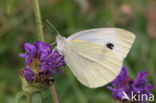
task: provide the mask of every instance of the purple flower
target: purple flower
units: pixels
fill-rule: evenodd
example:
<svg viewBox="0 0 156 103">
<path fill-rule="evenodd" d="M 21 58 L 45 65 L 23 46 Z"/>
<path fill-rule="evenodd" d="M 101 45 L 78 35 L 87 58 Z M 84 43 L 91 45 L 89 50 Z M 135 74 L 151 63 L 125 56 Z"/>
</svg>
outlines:
<svg viewBox="0 0 156 103">
<path fill-rule="evenodd" d="M 125 85 L 125 83 L 129 77 L 128 78 L 128 73 L 125 67 L 123 65 L 121 72 L 119 73 L 121 74 L 117 76 L 115 80 L 112 81 L 112 85 L 116 88 L 120 88 L 120 87 Z"/>
<path fill-rule="evenodd" d="M 35 46 L 29 43 L 25 43 L 24 47 L 26 51 L 31 57 L 35 57 L 37 53 L 37 50 Z"/>
<path fill-rule="evenodd" d="M 44 72 L 49 72 L 50 75 L 53 75 L 55 74 L 60 70 L 58 69 L 65 65 L 65 63 L 62 55 L 57 52 L 58 51 L 54 50 L 45 58 L 43 59 L 46 61 L 42 61 L 41 70 Z"/>
<path fill-rule="evenodd" d="M 130 99 L 131 97 L 131 93 L 133 92 L 135 94 L 147 94 L 148 96 L 152 93 L 149 91 L 154 89 L 152 85 L 151 84 L 147 84 L 148 79 L 145 78 L 149 75 L 148 72 L 144 71 L 140 72 L 138 75 L 137 79 L 135 80 L 131 79 L 128 75 L 128 73 L 125 67 L 123 66 L 121 71 L 119 75 L 118 75 L 116 79 L 111 82 L 114 88 L 113 88 L 110 86 L 106 87 L 113 92 L 112 93 L 113 98 L 117 99 L 122 101 L 123 96 L 124 96 L 123 92 L 125 92 Z M 145 102 L 148 103 L 148 101 Z M 140 102 L 135 102 L 138 103 Z"/>
<path fill-rule="evenodd" d="M 150 74 L 148 72 L 144 71 L 143 71 L 139 73 L 137 78 L 132 85 L 132 88 L 135 93 L 141 92 L 139 93 L 148 94 L 149 95 L 150 94 L 150 90 L 153 90 L 154 89 L 152 85 L 150 84 L 146 84 L 147 81 L 148 83 L 148 79 L 145 78 Z"/>
<path fill-rule="evenodd" d="M 27 81 L 32 82 L 34 80 L 35 76 L 34 75 L 34 71 L 33 73 L 30 66 L 26 66 L 24 72 L 24 77 L 25 77 Z"/>
<path fill-rule="evenodd" d="M 22 58 L 25 58 L 25 64 L 28 65 L 31 63 L 33 57 L 34 58 L 35 58 L 37 54 L 37 50 L 35 46 L 29 43 L 25 43 L 24 48 L 26 52 L 27 53 L 21 54 L 18 55 Z"/>
<path fill-rule="evenodd" d="M 50 78 L 49 77 L 54 75 L 58 72 L 59 72 L 61 67 L 65 66 L 65 64 L 64 60 L 63 55 L 58 52 L 57 50 L 53 50 L 51 45 L 49 44 L 47 44 L 41 41 L 37 41 L 39 42 L 35 42 L 34 45 L 33 45 L 29 43 L 25 43 L 24 48 L 26 52 L 27 53 L 21 54 L 18 55 L 22 58 L 25 58 L 25 62 L 26 66 L 24 73 L 24 77 L 29 81 L 32 82 L 32 80 L 36 77 L 33 77 L 34 73 L 33 72 L 34 70 L 36 74 L 36 70 L 37 71 L 41 73 L 42 71 L 45 75 L 46 74 L 48 75 L 44 77 Z M 38 75 L 37 73 L 36 75 Z M 40 78 L 39 76 L 38 78 Z"/>
<path fill-rule="evenodd" d="M 52 46 L 49 44 L 45 44 L 44 42 L 40 41 L 39 41 L 35 43 L 34 44 L 38 51 L 38 54 L 40 54 L 40 61 L 44 61 L 47 56 L 52 52 Z"/>
</svg>

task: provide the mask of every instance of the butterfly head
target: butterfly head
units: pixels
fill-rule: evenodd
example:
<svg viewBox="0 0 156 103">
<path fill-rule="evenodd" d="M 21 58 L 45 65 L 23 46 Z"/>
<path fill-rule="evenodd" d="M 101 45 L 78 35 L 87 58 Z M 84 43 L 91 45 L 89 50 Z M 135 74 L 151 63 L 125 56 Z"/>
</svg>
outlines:
<svg viewBox="0 0 156 103">
<path fill-rule="evenodd" d="M 57 49 L 58 51 L 62 51 L 63 48 L 66 43 L 66 38 L 60 35 L 57 35 L 56 38 L 57 45 Z"/>
</svg>

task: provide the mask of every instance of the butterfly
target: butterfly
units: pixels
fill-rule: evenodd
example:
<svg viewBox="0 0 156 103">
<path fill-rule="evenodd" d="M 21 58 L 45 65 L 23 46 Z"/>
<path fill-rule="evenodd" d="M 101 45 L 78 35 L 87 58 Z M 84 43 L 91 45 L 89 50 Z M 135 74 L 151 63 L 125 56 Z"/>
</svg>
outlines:
<svg viewBox="0 0 156 103">
<path fill-rule="evenodd" d="M 134 34 L 128 31 L 122 29 L 116 28 L 100 28 L 96 29 L 91 29 L 78 32 L 66 38 L 60 35 L 57 35 L 56 38 L 57 45 L 56 47 L 59 52 L 63 53 L 65 62 L 79 81 L 84 85 L 90 88 L 95 88 L 103 86 L 110 82 L 117 77 L 120 72 L 122 64 L 124 59 L 127 55 L 135 38 Z"/>
</svg>

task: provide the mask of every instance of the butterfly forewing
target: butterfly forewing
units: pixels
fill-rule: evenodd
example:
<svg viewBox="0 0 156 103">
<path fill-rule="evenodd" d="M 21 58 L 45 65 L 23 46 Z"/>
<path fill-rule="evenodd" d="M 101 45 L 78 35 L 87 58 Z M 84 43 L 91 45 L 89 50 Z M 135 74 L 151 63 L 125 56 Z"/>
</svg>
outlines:
<svg viewBox="0 0 156 103">
<path fill-rule="evenodd" d="M 101 28 L 97 29 L 93 29 L 81 31 L 72 35 L 66 39 L 69 41 L 72 40 L 83 40 L 95 43 L 106 47 L 110 49 L 116 53 L 121 59 L 123 59 L 127 56 L 127 52 L 128 53 L 135 38 L 135 35 L 132 33 L 122 29 L 114 28 Z"/>
</svg>

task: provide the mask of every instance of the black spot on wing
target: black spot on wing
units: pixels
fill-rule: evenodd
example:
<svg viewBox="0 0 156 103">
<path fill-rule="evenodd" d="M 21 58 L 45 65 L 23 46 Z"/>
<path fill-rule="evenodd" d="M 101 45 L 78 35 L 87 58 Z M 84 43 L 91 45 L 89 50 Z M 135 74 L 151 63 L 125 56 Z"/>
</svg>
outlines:
<svg viewBox="0 0 156 103">
<path fill-rule="evenodd" d="M 114 44 L 110 43 L 107 43 L 106 46 L 107 47 L 112 50 L 114 48 Z"/>
</svg>

